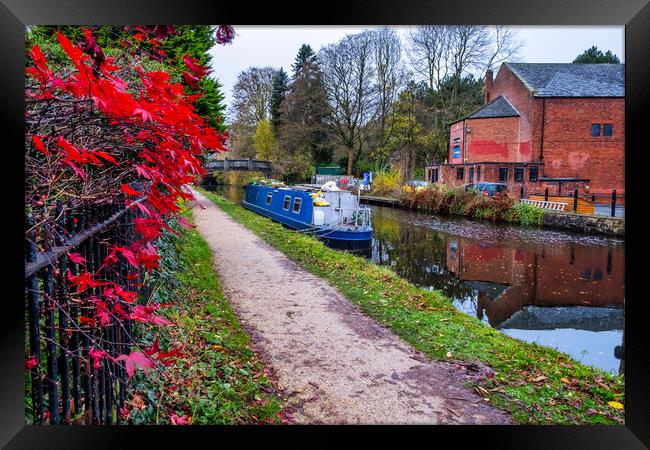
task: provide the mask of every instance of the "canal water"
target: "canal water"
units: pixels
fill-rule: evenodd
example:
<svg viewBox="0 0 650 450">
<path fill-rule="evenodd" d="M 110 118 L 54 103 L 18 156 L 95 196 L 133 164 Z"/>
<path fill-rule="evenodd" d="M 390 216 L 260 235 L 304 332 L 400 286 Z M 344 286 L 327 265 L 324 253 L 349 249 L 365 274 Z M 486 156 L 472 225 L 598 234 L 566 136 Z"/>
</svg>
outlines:
<svg viewBox="0 0 650 450">
<path fill-rule="evenodd" d="M 435 216 L 386 207 L 373 206 L 373 248 L 365 255 L 379 264 L 389 266 L 402 277 L 425 289 L 438 290 L 451 299 L 456 308 L 479 319 L 511 337 L 555 348 L 586 364 L 614 373 L 623 373 L 624 303 L 624 239 L 589 236 L 545 229 L 522 227 Z M 241 187 L 225 186 L 217 189 L 230 200 L 241 202 L 244 191 Z"/>
</svg>

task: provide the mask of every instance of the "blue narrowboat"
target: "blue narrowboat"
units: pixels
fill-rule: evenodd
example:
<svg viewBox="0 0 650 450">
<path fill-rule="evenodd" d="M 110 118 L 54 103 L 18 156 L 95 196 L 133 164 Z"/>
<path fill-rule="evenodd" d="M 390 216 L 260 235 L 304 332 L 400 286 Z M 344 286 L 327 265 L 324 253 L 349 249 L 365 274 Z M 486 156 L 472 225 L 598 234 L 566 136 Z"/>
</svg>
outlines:
<svg viewBox="0 0 650 450">
<path fill-rule="evenodd" d="M 333 184 L 326 184 L 320 187 L 316 185 L 299 185 L 290 187 L 278 184 L 268 185 L 254 183 L 246 186 L 245 198 L 242 203 L 243 206 L 259 214 L 270 218 L 300 232 L 318 237 L 328 245 L 335 248 L 353 250 L 370 248 L 372 240 L 371 208 L 359 206 L 359 198 L 349 191 L 340 190 Z"/>
</svg>

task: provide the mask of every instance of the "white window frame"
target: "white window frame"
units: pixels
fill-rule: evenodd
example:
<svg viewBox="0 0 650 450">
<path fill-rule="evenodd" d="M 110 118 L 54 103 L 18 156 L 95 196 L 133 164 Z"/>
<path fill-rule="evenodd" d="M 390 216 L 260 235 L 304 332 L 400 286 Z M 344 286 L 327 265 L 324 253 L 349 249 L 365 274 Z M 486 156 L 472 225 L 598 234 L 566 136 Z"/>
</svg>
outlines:
<svg viewBox="0 0 650 450">
<path fill-rule="evenodd" d="M 267 193 L 266 203 L 267 205 L 271 205 L 272 201 L 272 196 L 274 195 L 270 192 Z"/>
<path fill-rule="evenodd" d="M 301 210 L 302 200 L 302 198 L 300 197 L 294 197 L 293 205 L 292 210 L 293 213 L 299 214 Z M 296 212 L 296 204 L 298 204 L 298 209 Z"/>
<path fill-rule="evenodd" d="M 288 211 L 291 205 L 291 197 L 290 195 L 286 195 L 284 198 L 283 205 L 283 210 L 284 210 Z M 286 206 L 286 207 L 284 206 L 285 204 Z"/>
</svg>

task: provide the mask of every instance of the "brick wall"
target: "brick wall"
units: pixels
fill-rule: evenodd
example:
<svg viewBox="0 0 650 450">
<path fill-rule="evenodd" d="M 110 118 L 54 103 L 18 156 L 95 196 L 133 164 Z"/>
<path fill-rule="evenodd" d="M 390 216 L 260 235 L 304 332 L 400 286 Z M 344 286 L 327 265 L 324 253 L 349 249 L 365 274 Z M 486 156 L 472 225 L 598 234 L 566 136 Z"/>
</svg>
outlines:
<svg viewBox="0 0 650 450">
<path fill-rule="evenodd" d="M 522 161 L 519 150 L 519 117 L 507 117 L 505 118 L 468 119 L 465 121 L 468 129 L 465 140 L 465 162 L 502 161 Z"/>
<path fill-rule="evenodd" d="M 520 158 L 516 161 L 538 161 L 539 157 L 541 137 L 540 127 L 535 125 L 541 123 L 542 106 L 539 99 L 535 99 L 522 82 L 510 70 L 506 65 L 502 65 L 493 83 L 492 88 L 489 93 L 489 99 L 492 100 L 501 95 L 505 96 L 520 114 L 519 133 L 518 140 L 520 148 Z"/>
<path fill-rule="evenodd" d="M 613 188 L 619 193 L 624 193 L 624 162 L 625 142 L 624 99 L 590 98 L 551 98 L 546 100 L 546 121 L 543 152 L 544 160 L 544 176 L 553 177 L 574 177 L 590 179 L 588 192 L 597 193 L 610 193 Z M 591 137 L 591 123 L 613 123 L 613 136 Z"/>
</svg>

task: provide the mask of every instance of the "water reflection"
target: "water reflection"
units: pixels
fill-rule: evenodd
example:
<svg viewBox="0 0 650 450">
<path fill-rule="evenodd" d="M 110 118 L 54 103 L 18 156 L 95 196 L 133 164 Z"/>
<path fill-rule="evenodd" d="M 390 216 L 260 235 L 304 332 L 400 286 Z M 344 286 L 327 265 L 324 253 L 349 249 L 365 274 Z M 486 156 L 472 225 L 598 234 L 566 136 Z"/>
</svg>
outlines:
<svg viewBox="0 0 650 450">
<path fill-rule="evenodd" d="M 556 348 L 587 364 L 612 372 L 620 372 L 623 366 L 622 344 L 624 319 L 624 244 L 621 240 L 580 236 L 574 234 L 481 223 L 464 220 L 438 218 L 390 208 L 373 207 L 374 239 L 372 257 L 378 263 L 391 266 L 397 273 L 422 287 L 441 290 L 459 310 L 475 316 L 512 337 Z"/>
<path fill-rule="evenodd" d="M 439 290 L 450 299 L 459 310 L 474 316 L 514 338 L 555 348 L 570 355 L 577 360 L 613 373 L 622 373 L 624 366 L 623 342 L 624 316 L 624 241 L 619 239 L 589 236 L 543 229 L 533 229 L 420 214 L 397 209 L 374 206 L 373 211 L 373 245 L 366 256 L 380 264 L 392 267 L 399 275 L 424 288 Z M 217 190 L 231 200 L 240 202 L 245 191 L 239 186 L 221 186 Z"/>
</svg>

